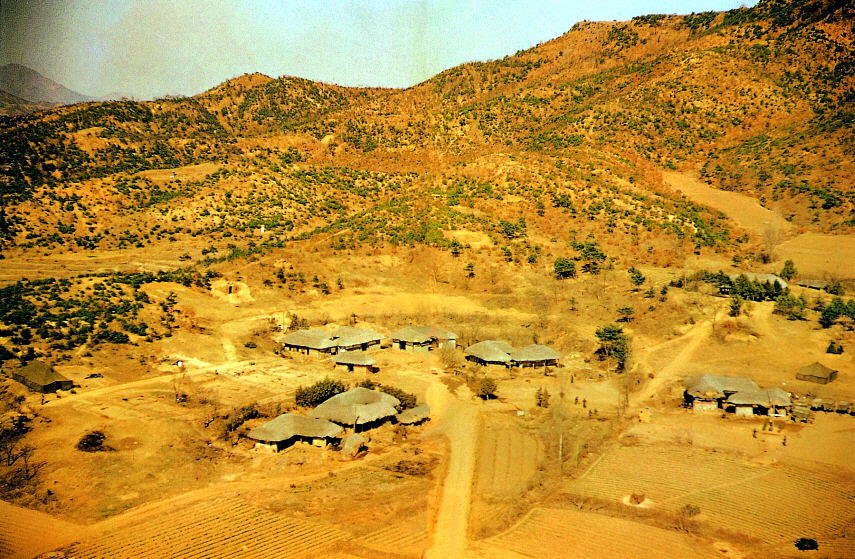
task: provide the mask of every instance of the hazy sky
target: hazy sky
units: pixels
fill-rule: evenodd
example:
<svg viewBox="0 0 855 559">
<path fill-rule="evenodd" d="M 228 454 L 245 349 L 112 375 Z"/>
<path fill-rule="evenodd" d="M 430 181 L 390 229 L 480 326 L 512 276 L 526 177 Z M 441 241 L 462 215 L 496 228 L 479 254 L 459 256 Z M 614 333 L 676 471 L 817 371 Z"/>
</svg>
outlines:
<svg viewBox="0 0 855 559">
<path fill-rule="evenodd" d="M 686 13 L 736 8 L 747 3 L 737 0 L 647 0 L 586 2 L 579 0 L 157 0 L 0 0 L 0 64 L 21 63 L 80 93 L 97 96 L 119 93 L 143 99 L 169 94 L 195 94 L 242 73 L 259 72 L 275 77 L 290 75 L 343 85 L 405 87 L 421 82 L 443 70 L 467 61 L 496 59 L 561 35 L 579 20 L 626 20 L 637 15 L 656 13 Z"/>
</svg>

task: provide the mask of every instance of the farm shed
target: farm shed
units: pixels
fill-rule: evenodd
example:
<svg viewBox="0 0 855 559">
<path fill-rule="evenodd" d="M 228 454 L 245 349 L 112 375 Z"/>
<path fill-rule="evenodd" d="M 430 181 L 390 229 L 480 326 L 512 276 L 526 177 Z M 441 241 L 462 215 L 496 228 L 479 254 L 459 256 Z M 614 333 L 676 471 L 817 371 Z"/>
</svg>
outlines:
<svg viewBox="0 0 855 559">
<path fill-rule="evenodd" d="M 513 366 L 527 367 L 548 366 L 557 366 L 559 361 L 563 356 L 555 350 L 545 345 L 532 344 L 522 349 L 514 352 L 510 354 L 511 361 Z"/>
<path fill-rule="evenodd" d="M 825 366 L 818 362 L 814 362 L 813 364 L 802 367 L 796 374 L 796 379 L 822 384 L 826 384 L 836 379 L 837 377 L 837 371 Z"/>
<path fill-rule="evenodd" d="M 410 425 L 418 425 L 429 419 L 430 407 L 425 404 L 404 411 L 397 415 L 397 421 L 399 424 Z"/>
<path fill-rule="evenodd" d="M 324 446 L 334 439 L 339 438 L 343 431 L 341 427 L 327 420 L 305 417 L 287 413 L 279 416 L 250 431 L 248 437 L 256 441 L 256 448 L 261 448 L 278 451 L 289 446 L 299 439 L 317 446 Z"/>
<path fill-rule="evenodd" d="M 365 448 L 366 439 L 361 435 L 355 433 L 345 437 L 342 441 L 341 448 L 341 453 L 351 457 L 355 456 Z"/>
<path fill-rule="evenodd" d="M 298 351 L 309 355 L 313 351 L 320 353 L 336 353 L 336 345 L 328 333 L 318 329 L 311 330 L 299 330 L 285 335 L 278 341 L 286 348 L 292 351 Z"/>
<path fill-rule="evenodd" d="M 737 416 L 749 416 L 757 414 L 762 415 L 773 415 L 783 412 L 785 415 L 792 405 L 789 395 L 784 391 L 776 386 L 765 390 L 737 392 L 729 396 L 726 402 L 727 407 L 734 406 L 734 411 Z"/>
<path fill-rule="evenodd" d="M 432 341 L 431 337 L 411 327 L 406 327 L 389 334 L 395 348 L 412 352 L 429 352 Z"/>
<path fill-rule="evenodd" d="M 12 374 L 13 379 L 23 384 L 32 390 L 42 393 L 52 393 L 58 390 L 70 390 L 73 386 L 73 382 L 55 371 L 52 367 L 41 361 L 35 360 Z"/>
<path fill-rule="evenodd" d="M 362 368 L 368 372 L 375 372 L 376 368 L 373 366 L 377 363 L 375 359 L 363 353 L 357 353 L 349 352 L 337 356 L 333 358 L 333 363 L 337 366 L 342 366 L 346 367 L 348 371 L 353 372 L 356 367 Z"/>
<path fill-rule="evenodd" d="M 511 357 L 509 355 L 515 351 L 513 347 L 505 341 L 486 340 L 467 347 L 464 351 L 467 360 L 475 362 L 482 365 L 502 365 L 506 367 L 510 365 Z"/>
<path fill-rule="evenodd" d="M 362 387 L 358 387 L 336 395 L 330 398 L 309 412 L 310 417 L 328 420 L 343 426 L 362 426 L 363 430 L 376 427 L 397 414 L 396 406 L 400 405 L 400 401 L 392 396 L 378 391 L 370 390 Z"/>
<path fill-rule="evenodd" d="M 742 377 L 730 377 L 706 374 L 690 378 L 685 381 L 684 399 L 687 405 L 691 405 L 695 411 L 702 411 L 717 410 L 726 398 L 735 393 L 759 391 L 759 387 L 752 380 Z"/>
<path fill-rule="evenodd" d="M 818 279 L 801 279 L 796 282 L 798 286 L 810 289 L 818 290 L 822 290 L 829 286 L 829 281 Z"/>
<path fill-rule="evenodd" d="M 379 345 L 385 336 L 370 330 L 348 326 L 337 329 L 329 335 L 339 352 L 354 351 L 365 351 L 370 347 L 374 345 Z"/>
</svg>

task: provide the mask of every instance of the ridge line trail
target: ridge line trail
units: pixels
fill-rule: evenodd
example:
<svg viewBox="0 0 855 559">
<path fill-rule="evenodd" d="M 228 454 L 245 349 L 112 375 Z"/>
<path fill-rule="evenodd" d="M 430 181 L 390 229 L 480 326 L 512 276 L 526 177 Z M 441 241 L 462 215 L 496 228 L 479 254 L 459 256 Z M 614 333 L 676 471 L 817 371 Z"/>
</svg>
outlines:
<svg viewBox="0 0 855 559">
<path fill-rule="evenodd" d="M 450 455 L 447 473 L 443 482 L 441 498 L 431 535 L 432 542 L 424 557 L 428 559 L 437 559 L 463 556 L 467 548 L 467 537 L 472 488 L 475 468 L 478 432 L 480 421 L 479 413 L 473 404 L 467 402 L 470 394 L 466 387 L 460 387 L 461 399 L 450 393 L 445 386 L 437 383 L 431 383 L 427 391 L 426 398 L 431 408 L 440 419 L 439 433 L 443 434 L 449 439 Z"/>
</svg>

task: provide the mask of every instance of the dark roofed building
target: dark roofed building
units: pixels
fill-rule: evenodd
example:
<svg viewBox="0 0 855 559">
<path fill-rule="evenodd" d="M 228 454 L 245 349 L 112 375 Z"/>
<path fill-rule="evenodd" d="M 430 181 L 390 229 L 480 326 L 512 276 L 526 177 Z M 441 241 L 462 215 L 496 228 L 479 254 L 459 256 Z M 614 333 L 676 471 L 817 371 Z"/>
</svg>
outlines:
<svg viewBox="0 0 855 559">
<path fill-rule="evenodd" d="M 813 364 L 802 367 L 796 374 L 796 379 L 822 384 L 826 384 L 836 379 L 838 372 L 815 361 Z"/>
<path fill-rule="evenodd" d="M 52 393 L 58 390 L 70 390 L 74 386 L 72 381 L 55 371 L 52 367 L 41 361 L 35 360 L 12 374 L 13 379 L 23 384 L 32 390 L 42 393 Z"/>
<path fill-rule="evenodd" d="M 514 366 L 530 367 L 541 366 L 557 366 L 558 362 L 563 356 L 555 350 L 545 345 L 531 344 L 531 345 L 510 354 L 511 361 Z"/>
<path fill-rule="evenodd" d="M 465 349 L 466 359 L 484 365 L 498 365 L 509 366 L 511 359 L 510 354 L 515 351 L 513 347 L 506 342 L 493 340 L 487 340 L 471 345 Z"/>
<path fill-rule="evenodd" d="M 321 353 L 335 353 L 336 345 L 331 338 L 329 334 L 319 329 L 312 329 L 310 330 L 299 330 L 285 335 L 278 341 L 286 348 L 290 350 L 303 352 L 309 354 L 313 351 Z"/>
<path fill-rule="evenodd" d="M 286 413 L 250 431 L 248 437 L 257 441 L 256 446 L 262 448 L 278 451 L 298 440 L 302 440 L 321 447 L 334 439 L 339 438 L 343 431 L 342 427 L 324 419 L 310 418 Z"/>
</svg>

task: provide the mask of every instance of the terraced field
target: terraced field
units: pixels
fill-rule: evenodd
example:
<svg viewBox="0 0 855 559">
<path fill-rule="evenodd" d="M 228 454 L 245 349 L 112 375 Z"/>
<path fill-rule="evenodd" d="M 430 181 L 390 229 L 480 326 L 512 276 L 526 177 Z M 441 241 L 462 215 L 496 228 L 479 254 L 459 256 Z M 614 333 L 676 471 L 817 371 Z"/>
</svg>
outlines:
<svg viewBox="0 0 855 559">
<path fill-rule="evenodd" d="M 336 543 L 351 536 L 347 533 L 325 525 L 287 517 L 253 507 L 238 499 L 224 498 L 169 507 L 166 511 L 149 511 L 145 514 L 129 516 L 114 523 L 100 536 L 75 544 L 65 550 L 66 556 L 81 559 L 122 558 L 147 559 L 187 559 L 204 557 L 209 559 L 238 557 L 268 559 L 316 556 Z"/>
<path fill-rule="evenodd" d="M 540 451 L 538 441 L 515 427 L 503 426 L 493 426 L 482 431 L 478 462 L 477 491 L 480 495 L 503 496 L 515 495 L 525 490 L 527 484 L 536 472 Z"/>
<path fill-rule="evenodd" d="M 28 559 L 40 553 L 46 552 L 73 541 L 85 534 L 86 528 L 55 519 L 47 514 L 14 506 L 0 500 L 0 558 L 9 559 Z"/>
<path fill-rule="evenodd" d="M 381 551 L 417 557 L 421 557 L 424 551 L 428 547 L 430 536 L 426 519 L 422 522 L 418 522 L 413 519 L 389 525 L 358 539 L 357 542 L 367 547 Z"/>
<path fill-rule="evenodd" d="M 632 493 L 643 494 L 657 507 L 673 513 L 686 504 L 698 506 L 705 517 L 713 525 L 751 536 L 770 544 L 806 537 L 818 538 L 836 533 L 855 518 L 855 481 L 811 472 L 788 466 L 759 466 L 742 462 L 722 454 L 693 449 L 639 446 L 635 447 L 618 447 L 604 457 L 585 477 L 568 483 L 564 489 L 566 493 L 605 499 L 619 502 Z"/>
<path fill-rule="evenodd" d="M 484 541 L 488 546 L 509 550 L 524 556 L 541 558 L 584 559 L 595 557 L 602 559 L 623 559 L 629 557 L 652 559 L 658 558 L 709 559 L 720 556 L 715 550 L 689 536 L 621 519 L 564 509 L 535 508 L 524 520 L 508 531 Z"/>
</svg>

